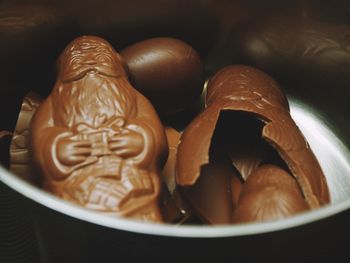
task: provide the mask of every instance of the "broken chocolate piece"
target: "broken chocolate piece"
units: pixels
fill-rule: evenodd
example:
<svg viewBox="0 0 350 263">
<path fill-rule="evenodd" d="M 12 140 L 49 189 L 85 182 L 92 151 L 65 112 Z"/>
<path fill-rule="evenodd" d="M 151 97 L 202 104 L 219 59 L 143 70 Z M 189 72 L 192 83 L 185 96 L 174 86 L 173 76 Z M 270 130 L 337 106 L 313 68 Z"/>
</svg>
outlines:
<svg viewBox="0 0 350 263">
<path fill-rule="evenodd" d="M 29 151 L 29 141 L 30 125 L 32 117 L 42 100 L 42 98 L 33 92 L 29 92 L 23 101 L 21 109 L 18 117 L 17 122 L 11 143 L 10 148 L 10 171 L 17 175 L 23 179 L 34 184 L 39 184 L 40 180 L 38 172 L 33 165 Z"/>
<path fill-rule="evenodd" d="M 231 222 L 233 207 L 231 188 L 231 181 L 232 177 L 237 176 L 235 171 L 230 162 L 229 159 L 214 153 L 214 157 L 213 154 L 209 163 L 201 167 L 201 176 L 192 187 L 181 187 L 181 191 L 188 201 L 196 214 L 199 217 L 206 223 L 211 224 L 230 224 Z"/>
<path fill-rule="evenodd" d="M 169 220 L 177 223 L 184 223 L 191 218 L 192 212 L 187 203 L 179 192 L 177 188 L 175 171 L 176 161 L 177 149 L 181 135 L 181 133 L 174 129 L 168 126 L 169 127 L 165 127 L 165 130 L 168 142 L 169 151 L 169 155 L 166 163 L 163 169 L 162 173 L 162 177 L 171 197 L 172 201 L 168 200 L 163 201 L 163 203 L 171 204 L 177 208 L 169 209 L 171 213 L 167 212 L 169 218 L 173 218 Z M 164 196 L 167 197 L 167 195 Z"/>
<path fill-rule="evenodd" d="M 176 158 L 178 145 L 180 141 L 181 133 L 176 130 L 173 128 L 169 127 L 165 127 L 165 130 L 167 138 L 169 150 L 169 153 L 167 161 L 163 169 L 162 173 L 164 182 L 165 182 L 168 188 L 170 193 L 174 192 L 176 188 L 175 171 Z"/>
</svg>

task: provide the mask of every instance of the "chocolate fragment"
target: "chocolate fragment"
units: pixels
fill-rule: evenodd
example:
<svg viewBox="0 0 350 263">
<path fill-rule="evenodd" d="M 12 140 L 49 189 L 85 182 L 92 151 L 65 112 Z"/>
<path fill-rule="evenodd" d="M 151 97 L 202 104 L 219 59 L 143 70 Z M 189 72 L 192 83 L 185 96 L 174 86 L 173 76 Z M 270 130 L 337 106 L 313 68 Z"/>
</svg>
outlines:
<svg viewBox="0 0 350 263">
<path fill-rule="evenodd" d="M 162 187 L 162 192 L 160 193 L 161 197 L 159 204 L 160 208 L 162 214 L 163 222 L 168 223 L 174 223 L 172 224 L 182 223 L 183 219 L 183 215 L 175 202 L 173 198 L 170 194 L 168 190 L 165 185 L 165 187 Z"/>
<path fill-rule="evenodd" d="M 201 167 L 201 175 L 193 186 L 189 187 L 182 187 L 181 191 L 188 201 L 196 214 L 199 217 L 206 223 L 211 224 L 227 224 L 231 223 L 233 205 L 231 187 L 231 178 L 237 176 L 228 158 L 218 155 L 213 155 L 209 163 Z"/>
<path fill-rule="evenodd" d="M 199 55 L 190 45 L 180 40 L 171 38 L 154 38 L 139 42 L 124 49 L 121 53 L 127 64 L 129 71 L 130 81 L 134 86 L 137 89 L 149 99 L 161 115 L 169 115 L 195 104 L 199 98 L 203 90 L 204 80 L 203 64 Z"/>
<path fill-rule="evenodd" d="M 179 192 L 176 183 L 176 177 L 175 173 L 176 161 L 177 149 L 181 135 L 181 133 L 174 129 L 168 126 L 169 127 L 165 127 L 165 130 L 168 142 L 169 152 L 168 158 L 163 169 L 162 173 L 162 177 L 165 184 L 169 193 L 167 197 L 173 200 L 163 200 L 162 202 L 168 204 L 164 210 L 170 210 L 170 212 L 166 212 L 169 216 L 168 215 L 169 221 L 181 224 L 186 222 L 192 217 L 192 212 L 187 203 Z M 170 207 L 175 206 L 172 208 Z"/>
<path fill-rule="evenodd" d="M 33 92 L 29 92 L 23 101 L 21 109 L 18 117 L 17 122 L 11 143 L 10 148 L 10 171 L 27 181 L 35 184 L 39 184 L 40 180 L 38 172 L 35 168 L 32 162 L 29 150 L 29 141 L 30 125 L 32 117 L 42 100 L 42 98 Z"/>
<path fill-rule="evenodd" d="M 167 153 L 167 143 L 163 127 L 151 103 L 132 87 L 128 82 L 121 56 L 103 39 L 93 36 L 82 36 L 71 42 L 62 53 L 59 60 L 59 70 L 56 83 L 50 95 L 39 107 L 33 117 L 31 125 L 31 140 L 33 159 L 44 174 L 44 184 L 46 189 L 66 200 L 74 202 L 82 206 L 114 216 L 125 216 L 149 221 L 160 222 L 162 218 L 158 203 L 161 191 L 159 173 L 166 159 Z"/>
<path fill-rule="evenodd" d="M 180 141 L 181 133 L 176 130 L 173 128 L 169 127 L 165 127 L 166 136 L 168 141 L 169 153 L 167 161 L 164 166 L 162 173 L 162 176 L 164 181 L 168 188 L 170 193 L 173 193 L 176 189 L 175 168 L 176 162 L 176 158 L 178 145 Z"/>
<path fill-rule="evenodd" d="M 302 195 L 299 187 L 294 178 L 288 173 L 279 167 L 271 165 L 263 165 L 254 171 L 249 177 L 243 187 L 237 207 L 234 211 L 232 219 L 232 222 L 237 223 L 242 222 L 265 221 L 275 220 L 284 218 L 310 209 Z"/>
</svg>

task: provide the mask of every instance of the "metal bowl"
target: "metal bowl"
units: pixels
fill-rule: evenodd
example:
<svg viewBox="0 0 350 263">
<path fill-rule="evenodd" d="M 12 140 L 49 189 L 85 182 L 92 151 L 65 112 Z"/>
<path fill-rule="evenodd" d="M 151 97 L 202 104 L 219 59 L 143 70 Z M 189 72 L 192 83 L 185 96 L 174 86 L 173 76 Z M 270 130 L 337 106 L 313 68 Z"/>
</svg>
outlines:
<svg viewBox="0 0 350 263">
<path fill-rule="evenodd" d="M 307 14 L 308 18 L 329 25 L 350 25 L 347 1 L 335 1 L 330 9 L 326 1 L 266 1 L 262 4 L 258 1 L 169 1 L 132 1 L 128 4 L 121 1 L 108 1 L 102 4 L 93 0 L 56 3 L 35 1 L 27 6 L 49 10 L 51 15 L 48 23 L 46 18 L 41 20 L 20 39 L 21 29 L 17 27 L 5 37 L 0 36 L 3 48 L 0 52 L 2 69 L 0 75 L 4 81 L 0 88 L 2 129 L 13 130 L 21 100 L 29 88 L 46 95 L 52 87 L 52 77 L 39 78 L 43 75 L 53 76 L 50 67 L 45 67 L 73 36 L 84 34 L 97 34 L 110 39 L 117 49 L 142 39 L 161 35 L 181 38 L 194 46 L 204 58 L 208 76 L 225 64 L 244 63 L 262 68 L 278 80 L 289 96 L 292 116 L 306 137 L 319 161 L 328 181 L 332 200 L 331 204 L 318 209 L 282 220 L 269 222 L 218 226 L 151 224 L 120 218 L 110 218 L 63 201 L 19 178 L 0 166 L 0 262 L 105 262 L 123 260 L 154 260 L 158 261 L 222 260 L 286 262 L 328 262 L 339 256 L 347 256 L 347 245 L 350 241 L 350 122 L 347 99 L 350 95 L 349 79 L 350 71 L 348 66 L 347 74 L 335 75 L 337 81 L 333 81 L 331 76 L 320 83 L 316 76 L 308 77 L 296 70 L 276 71 L 270 63 L 260 63 L 259 52 L 242 51 L 244 56 L 232 56 L 232 32 L 240 32 L 242 23 L 248 20 L 258 25 L 267 18 L 276 14 L 297 19 Z M 9 11 L 21 1 L 6 1 L 0 5 L 0 11 Z M 333 63 L 332 72 L 344 71 L 347 62 Z M 89 11 L 80 12 L 82 4 Z M 0 12 L 0 31 L 3 16 Z M 350 43 L 343 50 L 350 50 Z M 261 15 L 262 5 L 266 13 Z M 37 50 L 39 45 L 47 48 Z M 240 38 L 235 35 L 235 41 Z M 22 56 L 26 52 L 28 57 Z"/>
</svg>

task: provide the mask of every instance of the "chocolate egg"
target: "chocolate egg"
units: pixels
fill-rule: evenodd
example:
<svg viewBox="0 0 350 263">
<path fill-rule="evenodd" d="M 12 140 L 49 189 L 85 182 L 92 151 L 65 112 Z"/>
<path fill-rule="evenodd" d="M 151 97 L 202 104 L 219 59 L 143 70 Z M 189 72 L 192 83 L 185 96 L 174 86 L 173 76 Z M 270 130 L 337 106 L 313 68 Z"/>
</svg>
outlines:
<svg viewBox="0 0 350 263">
<path fill-rule="evenodd" d="M 231 191 L 232 199 L 233 209 L 235 209 L 237 207 L 239 199 L 243 186 L 242 180 L 240 179 L 238 175 L 235 175 L 231 176 Z"/>
<path fill-rule="evenodd" d="M 293 176 L 283 169 L 277 166 L 269 164 L 261 166 L 254 171 L 248 178 L 245 183 L 242 191 L 241 196 L 243 196 L 247 193 L 254 191 L 260 190 L 271 186 L 289 190 L 294 192 L 297 194 L 301 194 L 301 190 Z"/>
<path fill-rule="evenodd" d="M 294 178 L 284 170 L 274 165 L 263 165 L 255 170 L 248 178 L 243 187 L 239 200 L 238 205 L 233 214 L 232 221 L 235 223 L 242 222 L 261 221 L 265 221 L 281 219 L 310 209 L 303 196 Z"/>
<path fill-rule="evenodd" d="M 202 93 L 204 81 L 203 66 L 200 56 L 191 46 L 184 42 L 173 38 L 153 38 L 135 44 L 124 49 L 121 53 L 128 67 L 130 80 L 133 85 L 137 89 L 149 99 L 158 111 L 160 115 L 167 115 L 181 110 L 196 102 Z"/>
<path fill-rule="evenodd" d="M 178 212 L 175 214 L 166 218 L 173 218 L 170 220 L 167 221 L 169 222 L 185 223 L 191 216 L 192 212 L 188 205 L 182 196 L 179 192 L 176 186 L 175 172 L 177 149 L 179 142 L 182 133 L 169 126 L 165 126 L 165 131 L 168 143 L 169 153 L 168 158 L 162 171 L 162 178 L 166 186 L 169 193 L 169 198 L 171 198 L 173 204 Z M 168 203 L 172 203 L 169 200 Z"/>
<path fill-rule="evenodd" d="M 244 196 L 240 201 L 236 209 L 233 214 L 232 221 L 234 223 L 248 222 L 261 221 L 268 221 L 282 219 L 295 214 L 308 210 L 308 207 L 301 195 L 296 195 L 291 191 L 275 187 L 271 187 L 263 190 L 258 191 L 254 191 Z"/>
<path fill-rule="evenodd" d="M 312 209 L 317 208 L 330 202 L 329 190 L 326 179 L 318 162 L 310 147 L 289 113 L 288 101 L 277 83 L 269 76 L 256 68 L 240 65 L 232 65 L 222 69 L 212 77 L 207 86 L 206 107 L 186 128 L 181 136 L 177 154 L 176 171 L 176 180 L 178 185 L 188 188 L 202 187 L 201 193 L 209 193 L 205 188 L 210 184 L 201 184 L 201 177 L 206 175 L 202 172 L 212 160 L 211 151 L 220 150 L 229 155 L 231 160 L 231 166 L 236 166 L 237 172 L 246 171 L 251 172 L 264 163 L 272 163 L 286 168 L 292 175 L 300 190 L 294 201 L 301 206 L 292 205 L 288 213 L 292 213 L 304 210 L 305 206 Z M 253 138 L 258 146 L 264 142 L 261 149 L 253 149 L 248 152 L 243 146 L 254 146 L 248 140 Z M 285 199 L 295 192 L 288 189 L 283 194 Z M 268 196 L 272 201 L 276 199 L 277 192 Z M 226 191 L 227 187 L 225 183 L 221 183 L 222 192 Z M 241 202 L 247 202 L 239 199 L 238 210 L 243 209 Z M 192 202 L 192 207 L 198 211 L 199 205 Z M 231 131 L 222 134 L 218 133 L 219 129 Z M 237 147 L 236 142 L 244 141 L 244 145 Z M 251 194 L 263 195 L 268 194 L 258 191 Z M 252 125 L 245 125 L 253 119 Z M 249 156 L 248 163 L 246 161 L 245 156 Z"/>
</svg>

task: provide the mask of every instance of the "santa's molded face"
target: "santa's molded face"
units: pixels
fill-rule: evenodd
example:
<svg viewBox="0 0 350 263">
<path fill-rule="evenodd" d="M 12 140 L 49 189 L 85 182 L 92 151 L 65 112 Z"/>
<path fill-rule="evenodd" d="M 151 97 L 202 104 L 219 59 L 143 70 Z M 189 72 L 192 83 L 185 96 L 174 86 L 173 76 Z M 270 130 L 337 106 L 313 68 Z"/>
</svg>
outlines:
<svg viewBox="0 0 350 263">
<path fill-rule="evenodd" d="M 82 36 L 70 43 L 60 56 L 59 65 L 59 77 L 62 82 L 69 82 L 78 80 L 84 77 L 89 72 L 94 72 L 108 76 L 117 78 L 126 75 L 123 65 L 122 59 L 119 54 L 115 51 L 111 45 L 101 38 L 93 36 Z"/>
</svg>

